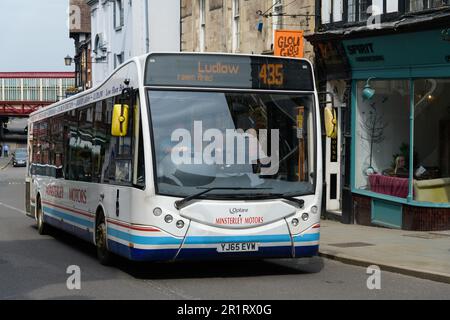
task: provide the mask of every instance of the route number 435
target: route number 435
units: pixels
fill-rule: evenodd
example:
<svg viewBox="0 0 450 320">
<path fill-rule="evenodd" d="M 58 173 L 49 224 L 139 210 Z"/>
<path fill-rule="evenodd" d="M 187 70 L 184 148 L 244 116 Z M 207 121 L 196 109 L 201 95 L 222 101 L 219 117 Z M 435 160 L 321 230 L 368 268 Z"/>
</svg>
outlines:
<svg viewBox="0 0 450 320">
<path fill-rule="evenodd" d="M 259 76 L 263 84 L 271 86 L 282 86 L 284 81 L 283 66 L 283 64 L 264 64 L 261 66 L 261 70 Z"/>
</svg>

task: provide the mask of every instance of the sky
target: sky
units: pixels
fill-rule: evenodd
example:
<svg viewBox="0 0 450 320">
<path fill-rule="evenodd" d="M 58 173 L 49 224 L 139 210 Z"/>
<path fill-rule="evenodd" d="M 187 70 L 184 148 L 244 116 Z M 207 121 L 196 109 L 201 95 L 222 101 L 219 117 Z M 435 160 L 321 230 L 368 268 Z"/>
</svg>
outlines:
<svg viewBox="0 0 450 320">
<path fill-rule="evenodd" d="M 39 71 L 74 71 L 74 65 L 65 68 L 64 57 L 74 55 L 74 41 L 69 38 L 68 21 L 68 12 L 69 0 L 0 0 L 0 72 Z"/>
</svg>

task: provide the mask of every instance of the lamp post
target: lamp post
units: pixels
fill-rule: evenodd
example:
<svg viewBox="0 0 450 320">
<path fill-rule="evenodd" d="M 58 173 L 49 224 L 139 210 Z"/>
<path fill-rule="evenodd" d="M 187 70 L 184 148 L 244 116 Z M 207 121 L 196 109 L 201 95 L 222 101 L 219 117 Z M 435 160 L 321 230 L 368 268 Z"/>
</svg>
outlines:
<svg viewBox="0 0 450 320">
<path fill-rule="evenodd" d="M 73 58 L 69 55 L 68 55 L 64 58 L 65 64 L 65 66 L 71 66 L 71 65 L 73 62 Z"/>
</svg>

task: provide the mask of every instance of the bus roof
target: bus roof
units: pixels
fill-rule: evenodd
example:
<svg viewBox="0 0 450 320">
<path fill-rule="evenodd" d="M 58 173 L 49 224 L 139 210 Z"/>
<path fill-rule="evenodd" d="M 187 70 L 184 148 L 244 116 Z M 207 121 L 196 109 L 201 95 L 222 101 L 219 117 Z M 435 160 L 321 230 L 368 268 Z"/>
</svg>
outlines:
<svg viewBox="0 0 450 320">
<path fill-rule="evenodd" d="M 61 113 L 75 109 L 86 104 L 95 102 L 102 99 L 106 98 L 106 96 L 99 93 L 110 83 L 118 88 L 124 87 L 123 81 L 114 81 L 115 76 L 119 74 L 125 69 L 134 64 L 136 67 L 136 78 L 138 78 L 135 88 L 144 85 L 144 67 L 149 57 L 161 55 L 182 56 L 212 56 L 235 57 L 268 58 L 276 58 L 281 59 L 303 61 L 310 66 L 312 71 L 312 65 L 310 61 L 303 58 L 277 57 L 265 55 L 249 54 L 240 54 L 213 52 L 204 53 L 190 52 L 152 52 L 147 54 L 135 57 L 128 60 L 116 69 L 100 84 L 92 88 L 55 103 L 49 106 L 36 111 L 30 114 L 29 122 L 34 122 Z M 97 92 L 101 99 L 97 99 L 94 97 Z M 82 102 L 86 99 L 85 103 Z"/>
</svg>

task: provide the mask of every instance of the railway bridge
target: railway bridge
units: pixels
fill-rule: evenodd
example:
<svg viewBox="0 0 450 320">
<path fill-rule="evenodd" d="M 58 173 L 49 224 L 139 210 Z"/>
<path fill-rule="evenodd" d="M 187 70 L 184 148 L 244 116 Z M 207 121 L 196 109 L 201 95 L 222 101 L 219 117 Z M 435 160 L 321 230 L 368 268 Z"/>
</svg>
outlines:
<svg viewBox="0 0 450 320">
<path fill-rule="evenodd" d="M 28 117 L 30 113 L 49 105 L 66 97 L 68 88 L 74 87 L 75 81 L 75 73 L 71 72 L 0 72 L 0 138 L 2 137 L 5 129 L 10 118 L 19 118 Z"/>
</svg>

